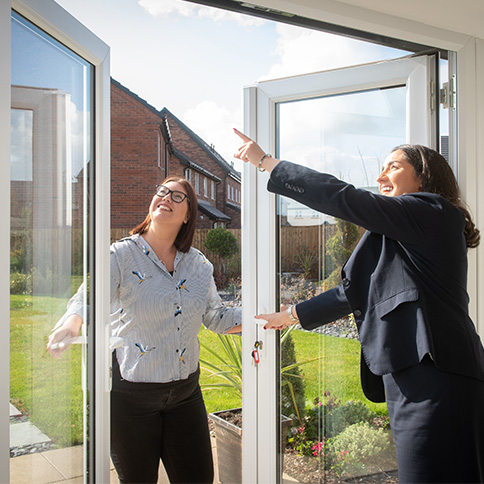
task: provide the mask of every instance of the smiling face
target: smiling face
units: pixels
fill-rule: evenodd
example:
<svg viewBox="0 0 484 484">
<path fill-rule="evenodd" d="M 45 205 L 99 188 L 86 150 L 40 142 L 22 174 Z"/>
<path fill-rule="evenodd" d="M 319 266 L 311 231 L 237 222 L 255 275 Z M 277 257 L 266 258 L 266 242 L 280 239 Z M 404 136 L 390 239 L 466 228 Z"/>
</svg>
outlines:
<svg viewBox="0 0 484 484">
<path fill-rule="evenodd" d="M 376 178 L 379 185 L 379 190 L 382 195 L 394 197 L 408 193 L 413 193 L 420 190 L 422 184 L 420 178 L 418 178 L 412 165 L 407 161 L 403 151 L 398 150 L 391 153 L 386 159 L 381 174 Z"/>
<path fill-rule="evenodd" d="M 171 193 L 169 193 L 162 197 L 155 195 L 152 200 L 150 206 L 149 211 L 151 219 L 154 223 L 158 223 L 175 225 L 179 228 L 188 221 L 189 213 L 188 197 L 180 203 L 172 202 Z M 186 191 L 180 183 L 174 182 L 168 182 L 164 185 L 171 190 L 181 192 L 187 195 Z"/>
</svg>

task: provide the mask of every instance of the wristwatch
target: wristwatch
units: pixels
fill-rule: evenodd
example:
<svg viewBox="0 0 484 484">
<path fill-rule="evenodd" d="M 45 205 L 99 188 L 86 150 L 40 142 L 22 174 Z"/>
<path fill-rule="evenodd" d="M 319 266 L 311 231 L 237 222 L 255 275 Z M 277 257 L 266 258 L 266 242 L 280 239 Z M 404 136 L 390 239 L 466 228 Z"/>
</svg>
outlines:
<svg viewBox="0 0 484 484">
<path fill-rule="evenodd" d="M 290 305 L 292 306 L 288 307 L 286 311 L 290 318 L 293 323 L 299 323 L 299 319 L 298 318 L 293 316 L 292 308 L 296 305 Z"/>
</svg>

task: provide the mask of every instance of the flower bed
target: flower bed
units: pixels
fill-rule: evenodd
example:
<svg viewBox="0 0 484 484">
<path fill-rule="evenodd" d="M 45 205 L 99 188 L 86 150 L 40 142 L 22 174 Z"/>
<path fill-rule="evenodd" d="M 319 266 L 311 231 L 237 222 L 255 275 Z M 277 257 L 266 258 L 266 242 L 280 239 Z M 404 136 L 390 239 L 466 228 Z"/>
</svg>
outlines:
<svg viewBox="0 0 484 484">
<path fill-rule="evenodd" d="M 296 478 L 301 482 L 318 482 L 323 475 L 328 482 L 338 482 L 338 479 L 348 479 L 393 471 L 397 469 L 394 444 L 389 427 L 388 418 L 376 416 L 362 401 L 351 401 L 341 404 L 338 399 L 326 393 L 322 400 L 316 400 L 311 408 L 307 409 L 302 425 L 291 428 L 287 440 L 288 457 L 285 461 L 284 473 Z M 320 477 L 315 480 L 300 480 L 308 475 Z"/>
</svg>

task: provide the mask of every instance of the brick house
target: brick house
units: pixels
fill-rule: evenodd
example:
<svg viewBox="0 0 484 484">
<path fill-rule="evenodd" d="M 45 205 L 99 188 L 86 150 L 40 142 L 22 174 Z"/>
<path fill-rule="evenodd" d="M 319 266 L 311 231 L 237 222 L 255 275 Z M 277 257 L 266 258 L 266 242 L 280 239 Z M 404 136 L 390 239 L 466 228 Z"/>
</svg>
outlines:
<svg viewBox="0 0 484 484">
<path fill-rule="evenodd" d="M 159 183 L 167 176 L 175 175 L 188 179 L 194 187 L 199 198 L 197 220 L 197 228 L 213 228 L 220 225 L 235 229 L 240 228 L 241 210 L 241 175 L 212 148 L 166 108 L 159 111 L 112 78 L 111 83 L 111 228 L 130 229 L 142 221 L 146 215 L 148 206 L 154 192 L 155 185 Z"/>
</svg>

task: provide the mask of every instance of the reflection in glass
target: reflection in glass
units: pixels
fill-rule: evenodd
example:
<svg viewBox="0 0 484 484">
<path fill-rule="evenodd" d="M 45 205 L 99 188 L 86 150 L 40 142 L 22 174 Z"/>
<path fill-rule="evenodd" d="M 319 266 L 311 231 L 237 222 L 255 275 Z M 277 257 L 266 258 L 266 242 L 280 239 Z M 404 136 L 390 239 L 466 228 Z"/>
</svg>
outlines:
<svg viewBox="0 0 484 484">
<path fill-rule="evenodd" d="M 284 446 L 283 473 L 301 482 L 328 482 L 387 471 L 394 472 L 397 467 L 394 448 L 385 405 L 372 403 L 363 396 L 359 379 L 360 347 L 352 315 L 309 333 L 295 327 L 281 337 L 280 386 L 281 413 L 292 420 L 291 424 L 281 427 L 281 440 Z M 387 155 L 393 147 L 405 142 L 405 86 L 390 89 L 359 92 L 336 96 L 279 104 L 277 110 L 279 157 L 334 175 L 361 188 L 377 192 L 376 178 Z M 280 304 L 289 305 L 305 300 L 339 284 L 341 268 L 364 231 L 355 225 L 315 211 L 284 197 L 278 197 Z"/>
<path fill-rule="evenodd" d="M 87 182 L 90 153 L 90 90 L 91 66 L 17 14 L 12 14 L 11 202 L 10 226 L 11 230 L 10 286 L 11 290 L 10 346 L 11 460 L 11 482 L 37 482 L 45 459 L 32 459 L 33 455 L 44 451 L 47 459 L 57 463 L 52 481 L 82 477 L 84 473 L 85 436 L 87 400 L 82 381 L 84 348 L 78 346 L 65 353 L 61 360 L 55 360 L 45 351 L 48 335 L 65 310 L 67 301 L 87 277 Z"/>
</svg>

